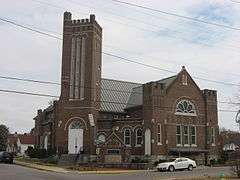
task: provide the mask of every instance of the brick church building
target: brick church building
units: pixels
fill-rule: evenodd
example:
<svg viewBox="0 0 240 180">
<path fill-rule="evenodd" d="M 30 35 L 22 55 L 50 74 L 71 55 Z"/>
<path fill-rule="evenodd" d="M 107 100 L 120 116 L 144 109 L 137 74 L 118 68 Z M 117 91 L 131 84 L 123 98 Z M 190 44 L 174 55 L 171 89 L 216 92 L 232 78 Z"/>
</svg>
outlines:
<svg viewBox="0 0 240 180">
<path fill-rule="evenodd" d="M 198 160 L 198 162 L 205 162 L 210 159 L 217 158 L 218 132 L 217 93 L 215 90 L 201 90 L 191 77 L 184 67 L 174 76 L 152 82 L 148 82 L 144 84 L 101 78 L 102 62 L 102 29 L 95 19 L 95 15 L 90 15 L 90 19 L 72 20 L 71 12 L 65 12 L 64 16 L 61 83 L 61 94 L 59 100 L 55 101 L 52 105 L 43 110 L 38 110 L 35 120 L 35 147 L 55 150 L 59 154 L 79 154 L 83 157 L 83 161 L 114 162 L 131 162 L 132 159 L 137 158 L 152 160 L 162 159 L 174 156 L 185 156 Z"/>
</svg>

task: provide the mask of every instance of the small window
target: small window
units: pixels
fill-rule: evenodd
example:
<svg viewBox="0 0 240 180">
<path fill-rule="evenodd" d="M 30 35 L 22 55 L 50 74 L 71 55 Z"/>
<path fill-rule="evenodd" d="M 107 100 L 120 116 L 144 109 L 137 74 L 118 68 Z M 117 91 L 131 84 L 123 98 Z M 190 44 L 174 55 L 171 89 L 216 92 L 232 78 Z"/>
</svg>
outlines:
<svg viewBox="0 0 240 180">
<path fill-rule="evenodd" d="M 195 126 L 191 126 L 191 143 L 192 145 L 196 145 L 196 127 Z"/>
<path fill-rule="evenodd" d="M 130 146 L 131 142 L 130 141 L 131 137 L 130 139 L 131 133 L 130 129 L 125 129 L 124 132 L 124 144 L 128 146 Z"/>
<path fill-rule="evenodd" d="M 176 139 L 177 143 L 175 144 L 180 145 L 182 144 L 181 131 L 181 127 L 182 126 L 178 125 L 176 127 Z"/>
<path fill-rule="evenodd" d="M 182 75 L 182 83 L 183 85 L 187 85 L 188 84 L 187 81 L 187 76 L 186 75 Z"/>
<path fill-rule="evenodd" d="M 114 119 L 118 119 L 120 117 L 118 115 L 114 115 L 113 117 Z"/>
<path fill-rule="evenodd" d="M 157 124 L 157 142 L 159 146 L 161 143 L 161 124 Z"/>
<path fill-rule="evenodd" d="M 141 145 L 142 143 L 142 129 L 138 129 L 136 132 L 136 145 Z"/>
<path fill-rule="evenodd" d="M 188 126 L 183 126 L 184 138 L 184 145 L 189 145 L 189 130 Z"/>
</svg>

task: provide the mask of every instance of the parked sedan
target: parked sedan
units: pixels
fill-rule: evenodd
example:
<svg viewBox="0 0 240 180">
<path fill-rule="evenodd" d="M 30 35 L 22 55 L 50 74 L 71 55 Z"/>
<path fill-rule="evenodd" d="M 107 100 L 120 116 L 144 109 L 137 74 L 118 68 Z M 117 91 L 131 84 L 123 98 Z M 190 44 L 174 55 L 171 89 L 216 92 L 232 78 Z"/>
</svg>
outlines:
<svg viewBox="0 0 240 180">
<path fill-rule="evenodd" d="M 183 169 L 189 169 L 187 170 L 192 171 L 194 167 L 195 169 L 196 167 L 196 163 L 195 161 L 188 158 L 177 158 L 169 162 L 159 163 L 157 166 L 157 170 L 160 171 L 168 171 L 172 172 L 176 170 Z"/>
<path fill-rule="evenodd" d="M 0 152 L 0 162 L 4 163 L 8 163 L 12 164 L 13 162 L 13 155 L 11 153 L 5 152 Z"/>
</svg>

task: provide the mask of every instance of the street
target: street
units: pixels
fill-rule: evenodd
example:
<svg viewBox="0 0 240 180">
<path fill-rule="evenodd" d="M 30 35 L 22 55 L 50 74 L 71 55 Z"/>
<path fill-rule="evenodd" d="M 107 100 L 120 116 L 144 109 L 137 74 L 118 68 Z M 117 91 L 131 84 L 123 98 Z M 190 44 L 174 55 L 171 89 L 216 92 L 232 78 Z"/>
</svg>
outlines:
<svg viewBox="0 0 240 180">
<path fill-rule="evenodd" d="M 191 172 L 192 171 L 179 171 L 171 173 L 169 172 L 144 171 L 136 173 L 114 174 L 81 174 L 76 172 L 62 173 L 58 173 L 43 171 L 38 170 L 20 166 L 16 165 L 0 164 L 0 180 L 80 180 L 78 179 L 87 180 L 100 180 L 98 179 L 107 180 L 113 180 L 111 179 L 118 180 L 148 180 L 169 179 L 180 178 L 184 179 L 198 177 L 209 177 L 207 176 L 215 177 L 219 177 L 221 173 L 227 176 L 232 176 L 231 173 L 230 167 L 199 167 Z"/>
</svg>

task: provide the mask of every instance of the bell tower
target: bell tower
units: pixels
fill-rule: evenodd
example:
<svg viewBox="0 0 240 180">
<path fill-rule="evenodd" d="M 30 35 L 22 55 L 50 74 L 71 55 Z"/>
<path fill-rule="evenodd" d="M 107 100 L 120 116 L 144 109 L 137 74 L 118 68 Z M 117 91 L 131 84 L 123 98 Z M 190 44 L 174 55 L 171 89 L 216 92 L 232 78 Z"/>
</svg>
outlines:
<svg viewBox="0 0 240 180">
<path fill-rule="evenodd" d="M 90 15 L 91 18 L 72 20 L 72 14 L 69 12 L 65 12 L 63 20 L 63 36 L 62 59 L 61 90 L 61 94 L 58 102 L 58 106 L 55 119 L 56 133 L 56 149 L 63 151 L 63 153 L 70 153 L 74 152 L 79 153 L 79 148 L 84 155 L 95 155 L 95 144 L 97 128 L 96 123 L 98 116 L 100 105 L 101 65 L 102 41 L 102 29 L 95 19 L 95 15 Z M 74 132 L 79 130 L 79 134 L 75 137 Z"/>
<path fill-rule="evenodd" d="M 100 90 L 101 72 L 101 63 L 102 41 L 102 29 L 95 19 L 95 15 L 90 15 L 89 19 L 72 20 L 72 15 L 69 11 L 64 13 L 63 32 L 63 41 L 62 64 L 62 74 L 61 79 L 62 83 L 60 100 L 65 101 L 79 101 L 81 105 L 88 106 L 93 106 L 97 104 L 93 102 L 99 102 L 100 98 L 99 94 Z"/>
</svg>

